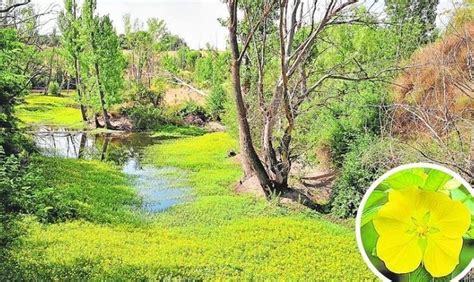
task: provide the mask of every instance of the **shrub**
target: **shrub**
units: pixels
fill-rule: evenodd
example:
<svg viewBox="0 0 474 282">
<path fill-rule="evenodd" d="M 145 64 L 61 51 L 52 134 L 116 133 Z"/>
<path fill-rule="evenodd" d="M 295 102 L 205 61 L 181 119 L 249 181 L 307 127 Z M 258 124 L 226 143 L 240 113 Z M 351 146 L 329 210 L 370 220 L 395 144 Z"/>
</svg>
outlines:
<svg viewBox="0 0 474 282">
<path fill-rule="evenodd" d="M 51 95 L 56 96 L 60 96 L 61 92 L 61 90 L 59 84 L 55 81 L 51 82 L 50 82 L 48 86 L 48 93 Z"/>
<path fill-rule="evenodd" d="M 187 116 L 192 115 L 204 117 L 207 116 L 207 112 L 206 112 L 205 108 L 199 105 L 193 101 L 187 101 L 187 102 L 181 105 L 177 112 L 178 116 L 183 117 L 183 118 Z"/>
<path fill-rule="evenodd" d="M 371 184 L 379 177 L 388 170 L 397 166 L 408 156 L 402 150 L 397 140 L 381 139 L 371 135 L 366 135 L 351 146 L 350 150 L 346 155 L 341 168 L 340 174 L 334 186 L 332 202 L 332 211 L 336 216 L 344 218 L 356 215 L 361 200 L 364 194 Z"/>
<path fill-rule="evenodd" d="M 155 108 L 161 105 L 163 99 L 163 95 L 166 90 L 166 85 L 161 80 L 157 80 L 153 82 L 151 89 L 141 83 L 131 83 L 128 90 L 126 94 L 128 96 L 127 98 L 133 101 L 144 105 L 147 104 L 152 104 Z"/>
<path fill-rule="evenodd" d="M 208 97 L 207 98 L 207 108 L 211 117 L 215 119 L 220 120 L 220 116 L 224 111 L 225 103 L 227 98 L 226 93 L 224 89 L 221 84 L 217 84 L 215 85 L 214 85 Z"/>
<path fill-rule="evenodd" d="M 5 156 L 3 148 L 0 145 L 0 246 L 2 247 L 8 244 L 18 234 L 18 230 L 16 226 L 16 221 L 21 214 L 32 212 L 36 208 L 34 198 L 37 189 L 37 185 L 39 178 L 38 173 L 29 166 L 26 158 L 18 157 L 13 155 L 9 156 Z"/>
<path fill-rule="evenodd" d="M 135 106 L 125 111 L 131 120 L 135 128 L 139 130 L 152 130 L 166 123 L 166 121 L 163 116 L 163 111 L 159 108 L 157 108 L 151 105 L 144 105 L 136 104 Z"/>
</svg>

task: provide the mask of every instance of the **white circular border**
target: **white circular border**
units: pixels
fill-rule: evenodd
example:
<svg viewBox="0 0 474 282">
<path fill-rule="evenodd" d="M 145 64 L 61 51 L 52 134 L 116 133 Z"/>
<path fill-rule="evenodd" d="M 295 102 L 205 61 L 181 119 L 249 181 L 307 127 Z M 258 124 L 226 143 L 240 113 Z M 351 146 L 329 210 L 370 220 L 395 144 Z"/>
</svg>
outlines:
<svg viewBox="0 0 474 282">
<path fill-rule="evenodd" d="M 413 163 L 411 164 L 403 165 L 390 170 L 376 180 L 369 188 L 365 193 L 360 204 L 357 214 L 356 219 L 356 238 L 359 250 L 365 262 L 374 274 L 383 281 L 391 281 L 379 272 L 379 271 L 372 263 L 368 257 L 364 249 L 361 236 L 361 226 L 360 226 L 362 217 L 363 209 L 367 201 L 370 194 L 378 187 L 381 182 L 390 176 L 396 173 L 407 169 L 416 168 L 429 168 L 439 170 L 446 173 L 450 175 L 457 180 L 464 186 L 468 189 L 472 196 L 474 196 L 474 190 L 467 181 L 455 172 L 445 167 L 439 165 L 428 163 Z M 466 269 L 457 276 L 450 281 L 458 281 L 466 275 L 474 266 L 474 258 L 466 268 Z"/>
</svg>

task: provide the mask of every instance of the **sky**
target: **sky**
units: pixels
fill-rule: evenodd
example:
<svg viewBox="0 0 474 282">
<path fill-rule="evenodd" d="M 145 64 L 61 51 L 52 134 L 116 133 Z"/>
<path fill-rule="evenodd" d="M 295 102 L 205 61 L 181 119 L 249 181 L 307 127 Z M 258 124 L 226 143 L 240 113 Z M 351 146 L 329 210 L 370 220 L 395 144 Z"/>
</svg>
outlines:
<svg viewBox="0 0 474 282">
<path fill-rule="evenodd" d="M 226 42 L 227 30 L 218 23 L 218 18 L 224 18 L 227 14 L 227 10 L 226 5 L 219 0 L 98 0 L 97 10 L 100 15 L 109 14 L 118 32 L 123 34 L 123 15 L 130 13 L 132 19 L 138 18 L 145 23 L 148 18 L 158 18 L 164 20 L 170 32 L 184 38 L 190 47 L 196 49 L 205 47 L 207 42 L 223 50 L 226 46 Z M 52 4 L 57 4 L 55 10 L 59 10 L 62 5 L 63 0 L 34 0 L 32 2 L 41 9 L 46 9 Z M 53 26 L 51 19 L 43 19 L 51 22 L 45 26 L 43 32 L 50 32 Z"/>
<path fill-rule="evenodd" d="M 225 18 L 227 14 L 226 5 L 220 0 L 98 0 L 98 13 L 102 15 L 109 14 L 119 34 L 123 32 L 123 15 L 130 12 L 132 19 L 138 18 L 145 23 L 148 18 L 158 18 L 164 20 L 170 32 L 178 35 L 183 38 L 191 48 L 196 49 L 205 47 L 207 42 L 220 49 L 224 49 L 226 45 L 227 30 L 218 23 L 218 18 Z M 63 0 L 35 0 L 31 1 L 41 10 L 44 10 L 54 4 L 54 11 L 59 11 L 62 6 Z M 55 24 L 55 15 L 43 18 L 45 24 L 41 31 L 45 33 L 51 32 Z M 453 2 L 459 0 L 441 0 L 437 11 L 443 14 L 454 6 Z M 446 24 L 448 18 L 445 14 L 438 18 L 437 23 L 441 27 Z M 383 7 L 383 0 L 379 0 L 376 7 Z"/>
</svg>

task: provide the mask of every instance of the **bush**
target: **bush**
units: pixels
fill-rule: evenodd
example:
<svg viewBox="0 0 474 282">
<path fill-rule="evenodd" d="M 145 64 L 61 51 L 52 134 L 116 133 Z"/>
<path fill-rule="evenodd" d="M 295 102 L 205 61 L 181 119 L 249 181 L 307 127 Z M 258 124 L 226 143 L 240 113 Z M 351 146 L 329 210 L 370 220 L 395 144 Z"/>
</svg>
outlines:
<svg viewBox="0 0 474 282">
<path fill-rule="evenodd" d="M 61 92 L 61 90 L 59 84 L 55 81 L 51 82 L 50 82 L 48 86 L 48 93 L 51 95 L 56 96 L 60 96 Z"/>
<path fill-rule="evenodd" d="M 130 83 L 128 91 L 127 89 L 126 95 L 128 99 L 143 105 L 148 104 L 152 104 L 155 108 L 161 105 L 163 100 L 163 96 L 166 90 L 166 84 L 161 80 L 155 80 L 150 88 L 141 83 Z"/>
<path fill-rule="evenodd" d="M 211 117 L 217 120 L 220 120 L 220 117 L 224 110 L 227 97 L 224 89 L 221 84 L 217 84 L 215 85 L 214 85 L 208 97 L 207 98 L 207 108 Z"/>
<path fill-rule="evenodd" d="M 205 108 L 199 105 L 193 101 L 187 101 L 187 102 L 183 104 L 178 108 L 177 115 L 183 118 L 187 116 L 192 115 L 203 117 L 206 117 L 207 115 Z"/>
<path fill-rule="evenodd" d="M 139 130 L 152 130 L 166 123 L 166 121 L 163 116 L 163 111 L 159 108 L 157 108 L 151 105 L 144 105 L 136 104 L 135 106 L 125 111 L 131 120 L 134 127 Z"/>
<path fill-rule="evenodd" d="M 341 168 L 340 174 L 334 186 L 332 202 L 331 203 L 333 214 L 339 217 L 344 218 L 356 215 L 361 200 L 364 194 L 372 183 L 387 171 L 401 164 L 403 160 L 407 158 L 407 154 L 403 151 L 397 140 L 382 139 L 367 134 L 351 146 L 350 150 L 346 155 Z"/>
<path fill-rule="evenodd" d="M 35 210 L 35 193 L 37 193 L 37 185 L 39 178 L 37 171 L 28 166 L 28 159 L 12 155 L 10 156 L 5 156 L 3 149 L 0 145 L 0 247 L 4 247 L 18 235 L 18 230 L 16 226 L 16 221 L 21 214 L 30 213 Z"/>
</svg>

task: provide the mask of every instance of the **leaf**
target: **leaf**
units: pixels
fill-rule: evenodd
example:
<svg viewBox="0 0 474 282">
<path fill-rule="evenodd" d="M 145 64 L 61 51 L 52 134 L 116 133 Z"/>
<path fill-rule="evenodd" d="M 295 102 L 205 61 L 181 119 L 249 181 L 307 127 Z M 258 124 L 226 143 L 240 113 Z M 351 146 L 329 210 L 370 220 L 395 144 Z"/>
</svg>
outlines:
<svg viewBox="0 0 474 282">
<path fill-rule="evenodd" d="M 459 182 L 456 178 L 453 178 L 445 183 L 442 189 L 445 190 L 451 190 L 459 188 L 462 184 L 463 183 Z"/>
<path fill-rule="evenodd" d="M 386 192 L 382 191 L 374 190 L 370 195 L 367 200 L 365 205 L 364 208 L 370 208 L 376 205 L 381 205 L 387 202 L 388 198 L 388 196 Z"/>
<path fill-rule="evenodd" d="M 373 220 L 377 214 L 381 206 L 377 206 L 364 210 L 361 221 L 361 227 L 362 227 Z"/>
<path fill-rule="evenodd" d="M 419 282 L 432 281 L 433 278 L 432 277 L 426 270 L 423 266 L 419 266 L 416 270 L 408 274 L 408 281 L 411 282 Z"/>
<path fill-rule="evenodd" d="M 470 264 L 474 256 L 474 240 L 468 240 L 464 240 L 464 241 L 459 258 L 459 263 L 455 269 L 452 274 L 453 277 L 457 276 L 460 273 Z"/>
<path fill-rule="evenodd" d="M 456 200 L 454 201 L 459 201 L 463 202 L 467 201 L 472 198 L 471 194 L 467 189 L 462 186 L 460 188 L 451 190 L 450 195 L 451 193 L 451 199 Z"/>
<path fill-rule="evenodd" d="M 469 231 L 465 234 L 464 238 L 469 239 L 474 239 L 474 224 L 471 224 Z"/>
<path fill-rule="evenodd" d="M 392 175 L 383 182 L 388 185 L 393 189 L 399 190 L 400 189 L 416 188 L 423 187 L 425 180 L 426 175 L 423 171 L 423 169 L 412 169 L 408 170 L 402 171 Z"/>
<path fill-rule="evenodd" d="M 441 171 L 432 169 L 429 173 L 423 186 L 422 185 L 422 189 L 430 191 L 437 191 L 443 187 L 448 181 L 452 179 L 452 176 Z"/>
<path fill-rule="evenodd" d="M 361 228 L 361 233 L 362 243 L 365 251 L 371 260 L 371 261 L 376 258 L 376 244 L 379 236 L 375 229 L 375 228 L 372 222 L 369 222 L 371 223 L 366 225 L 362 227 Z"/>
<path fill-rule="evenodd" d="M 365 205 L 364 208 L 361 221 L 361 226 L 363 226 L 369 222 L 373 220 L 373 219 L 377 214 L 378 211 L 384 203 L 385 204 L 388 200 L 388 195 L 386 192 L 382 191 L 374 190 L 370 195 L 367 200 Z"/>
</svg>

